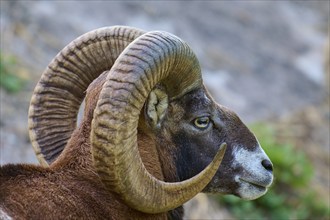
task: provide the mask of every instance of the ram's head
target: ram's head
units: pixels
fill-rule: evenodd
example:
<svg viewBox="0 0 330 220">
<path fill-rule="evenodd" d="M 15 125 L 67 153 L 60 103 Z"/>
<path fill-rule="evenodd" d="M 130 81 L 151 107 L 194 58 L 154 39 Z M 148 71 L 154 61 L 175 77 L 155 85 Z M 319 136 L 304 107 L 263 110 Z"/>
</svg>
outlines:
<svg viewBox="0 0 330 220">
<path fill-rule="evenodd" d="M 199 63 L 189 46 L 177 37 L 164 32 L 146 32 L 126 27 L 114 27 L 100 29 L 86 34 L 74 41 L 61 51 L 47 68 L 35 91 L 30 107 L 30 121 L 31 139 L 42 164 L 52 163 L 62 151 L 76 125 L 76 115 L 87 87 L 95 78 L 100 77 L 87 91 L 98 90 L 97 95 L 91 95 L 86 101 L 90 114 L 85 114 L 91 124 L 90 143 L 95 169 L 107 188 L 117 194 L 130 206 L 143 212 L 158 213 L 173 209 L 188 200 L 200 191 L 227 194 L 234 194 L 247 199 L 254 199 L 264 194 L 273 181 L 272 165 L 255 137 L 241 121 L 235 113 L 215 102 L 205 88 L 203 84 Z M 147 159 L 140 156 L 138 144 L 141 134 L 148 136 L 147 145 L 153 146 L 161 165 L 160 180 L 151 175 L 142 163 Z"/>
</svg>

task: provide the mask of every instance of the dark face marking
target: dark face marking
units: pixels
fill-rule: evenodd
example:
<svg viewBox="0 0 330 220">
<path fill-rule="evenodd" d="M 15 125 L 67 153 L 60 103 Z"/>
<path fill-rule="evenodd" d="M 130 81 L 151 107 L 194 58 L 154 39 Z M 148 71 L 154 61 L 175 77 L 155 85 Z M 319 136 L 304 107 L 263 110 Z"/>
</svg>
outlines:
<svg viewBox="0 0 330 220">
<path fill-rule="evenodd" d="M 253 156 L 249 160 L 249 155 L 261 155 L 257 158 L 268 158 L 261 149 L 255 137 L 241 121 L 235 113 L 224 107 L 220 106 L 214 102 L 204 89 L 198 89 L 187 94 L 183 97 L 177 100 L 170 102 L 166 118 L 162 124 L 160 134 L 170 134 L 169 137 L 173 146 L 171 154 L 174 160 L 177 175 L 180 181 L 187 179 L 201 172 L 212 160 L 220 145 L 225 142 L 227 143 L 227 149 L 222 163 L 217 173 L 213 179 L 204 190 L 206 192 L 229 193 L 244 197 L 254 197 L 249 195 L 242 195 L 240 177 L 245 175 L 254 178 L 254 171 L 259 172 L 262 166 L 250 170 L 243 166 L 254 160 Z M 269 180 L 262 180 L 268 183 L 272 181 L 272 175 L 265 174 Z M 243 158 L 242 162 L 237 160 L 237 158 Z M 261 169 L 260 173 L 265 172 Z"/>
</svg>

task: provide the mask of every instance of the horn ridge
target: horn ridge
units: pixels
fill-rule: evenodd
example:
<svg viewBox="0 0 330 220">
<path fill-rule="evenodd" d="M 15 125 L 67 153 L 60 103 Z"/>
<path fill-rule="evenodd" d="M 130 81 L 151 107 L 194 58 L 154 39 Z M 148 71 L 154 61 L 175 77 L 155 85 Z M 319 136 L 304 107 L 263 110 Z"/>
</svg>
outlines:
<svg viewBox="0 0 330 220">
<path fill-rule="evenodd" d="M 135 40 L 128 46 L 118 58 L 107 76 L 99 97 L 92 122 L 91 140 L 93 161 L 95 167 L 100 177 L 107 189 L 119 195 L 129 206 L 140 211 L 148 213 L 159 213 L 171 210 L 181 205 L 203 189 L 213 177 L 221 162 L 225 151 L 225 146 L 221 146 L 217 154 L 211 164 L 195 177 L 181 182 L 169 183 L 157 179 L 148 173 L 139 155 L 137 144 L 137 128 L 140 113 L 151 89 L 162 81 L 167 88 L 176 90 L 169 94 L 174 97 L 182 96 L 185 92 L 202 87 L 200 68 L 197 59 L 187 45 L 178 38 L 170 34 L 162 32 L 148 32 Z M 131 108 L 128 103 L 133 103 L 138 108 Z M 135 95 L 143 98 L 140 100 L 134 99 Z M 141 42 L 149 44 L 141 47 Z M 193 75 L 189 70 L 194 69 Z M 192 68 L 182 67 L 186 65 Z M 145 74 L 149 76 L 147 81 Z M 121 102 L 116 102 L 117 98 Z M 136 83 L 132 86 L 132 82 Z"/>
<path fill-rule="evenodd" d="M 57 146 L 55 150 L 59 152 L 63 150 L 76 126 L 76 118 L 81 103 L 85 95 L 85 92 L 89 84 L 103 72 L 111 69 L 114 62 L 127 45 L 136 38 L 146 32 L 141 30 L 129 27 L 119 26 L 101 28 L 87 33 L 74 40 L 58 53 L 45 70 L 36 86 L 30 102 L 29 115 L 29 133 L 32 144 L 39 161 L 42 165 L 47 166 L 55 160 L 56 156 L 49 159 L 46 155 L 51 153 L 52 146 L 48 143 L 54 143 L 57 140 L 63 139 L 63 135 L 67 139 Z M 56 126 L 64 121 L 67 125 L 65 135 L 61 132 L 53 136 L 54 140 L 47 143 L 43 141 L 48 133 L 48 131 L 55 133 L 60 130 Z M 57 106 L 54 102 L 60 103 Z M 52 117 L 57 114 L 59 117 Z M 62 115 L 63 119 L 59 119 Z"/>
</svg>

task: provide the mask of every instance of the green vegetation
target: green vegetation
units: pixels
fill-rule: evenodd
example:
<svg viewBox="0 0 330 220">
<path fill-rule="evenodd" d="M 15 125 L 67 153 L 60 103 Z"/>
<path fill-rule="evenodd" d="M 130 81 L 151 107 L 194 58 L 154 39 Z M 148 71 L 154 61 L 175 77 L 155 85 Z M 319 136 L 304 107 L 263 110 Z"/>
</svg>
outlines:
<svg viewBox="0 0 330 220">
<path fill-rule="evenodd" d="M 25 84 L 25 80 L 17 74 L 16 61 L 16 59 L 12 56 L 7 56 L 2 53 L 0 53 L 0 86 L 4 88 L 7 91 L 11 93 L 15 93 L 21 90 Z"/>
<path fill-rule="evenodd" d="M 274 165 L 274 172 L 275 180 L 269 192 L 265 196 L 253 201 L 245 201 L 239 198 L 232 196 L 222 196 L 217 198 L 222 205 L 227 207 L 233 215 L 239 219 L 271 219 L 275 220 L 294 219 L 329 219 L 330 211 L 324 202 L 319 199 L 312 187 L 310 182 L 313 175 L 313 167 L 304 153 L 294 149 L 292 145 L 275 142 L 274 133 L 272 128 L 263 124 L 257 124 L 251 127 L 264 149 Z"/>
</svg>

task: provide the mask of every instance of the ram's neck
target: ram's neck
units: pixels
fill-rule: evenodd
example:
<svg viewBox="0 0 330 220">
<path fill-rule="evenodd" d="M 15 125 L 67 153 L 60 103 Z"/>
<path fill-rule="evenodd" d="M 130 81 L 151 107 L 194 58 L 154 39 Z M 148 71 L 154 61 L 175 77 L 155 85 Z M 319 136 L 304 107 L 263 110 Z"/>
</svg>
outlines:
<svg viewBox="0 0 330 220">
<path fill-rule="evenodd" d="M 174 163 L 171 163 L 171 159 L 170 152 L 164 146 L 157 143 L 150 133 L 148 135 L 140 129 L 138 132 L 138 145 L 141 158 L 145 166 L 149 173 L 150 173 L 157 178 L 164 181 L 168 182 L 172 182 L 177 181 L 174 173 L 175 173 Z M 179 207 L 167 213 L 167 218 L 172 219 L 179 220 L 183 218 L 184 211 L 182 206 Z"/>
<path fill-rule="evenodd" d="M 85 173 L 95 173 L 92 164 L 92 160 L 90 144 L 89 135 L 87 135 L 90 130 L 90 126 L 84 120 L 81 125 L 74 131 L 68 143 L 61 154 L 53 164 L 49 167 L 54 170 L 63 170 L 67 169 L 74 172 L 79 173 L 80 170 Z"/>
<path fill-rule="evenodd" d="M 94 178 L 96 174 L 92 164 L 92 157 L 90 149 L 91 149 L 89 138 L 90 129 L 90 125 L 86 122 L 82 122 L 81 126 L 75 130 L 68 144 L 58 159 L 51 165 L 51 169 L 59 171 L 67 171 L 76 174 L 86 176 L 94 175 Z M 164 176 L 163 168 L 168 168 L 168 162 L 163 161 L 161 162 L 159 158 L 159 153 L 164 154 L 164 152 L 157 149 L 155 142 L 150 136 L 139 130 L 138 135 L 138 143 L 140 155 L 143 162 L 148 172 L 157 178 L 162 180 L 169 181 Z M 167 219 L 182 219 L 183 215 L 183 207 L 179 207 L 176 209 L 172 210 L 167 213 Z M 169 175 L 167 174 L 165 176 Z"/>
<path fill-rule="evenodd" d="M 72 137 L 65 148 L 62 153 L 59 157 L 51 166 L 52 169 L 63 169 L 67 168 L 71 170 L 74 169 L 75 171 L 80 170 L 86 173 L 86 168 L 93 170 L 91 150 L 90 139 L 89 137 L 91 129 L 90 122 L 89 120 L 84 120 L 80 126 L 73 132 Z M 140 155 L 143 162 L 147 170 L 155 177 L 161 180 L 165 180 L 163 170 L 164 165 L 161 164 L 160 159 L 159 153 L 164 154 L 162 151 L 158 151 L 154 140 L 149 136 L 139 129 L 138 134 L 138 146 Z"/>
<path fill-rule="evenodd" d="M 150 174 L 157 178 L 161 180 L 164 180 L 164 176 L 161 164 L 159 159 L 159 155 L 156 148 L 154 140 L 149 136 L 140 130 L 138 132 L 138 139 L 137 137 L 138 143 L 138 147 L 140 155 L 141 158 L 144 165 Z"/>
</svg>

